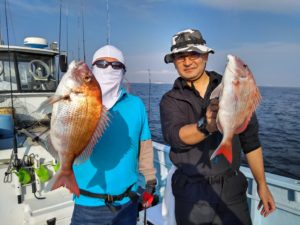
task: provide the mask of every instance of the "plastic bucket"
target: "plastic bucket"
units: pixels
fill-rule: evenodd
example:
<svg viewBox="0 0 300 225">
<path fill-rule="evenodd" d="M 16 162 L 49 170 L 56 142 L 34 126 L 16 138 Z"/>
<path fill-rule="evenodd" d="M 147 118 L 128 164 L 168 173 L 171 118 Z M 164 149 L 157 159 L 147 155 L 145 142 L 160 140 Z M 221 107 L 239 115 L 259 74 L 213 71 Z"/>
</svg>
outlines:
<svg viewBox="0 0 300 225">
<path fill-rule="evenodd" d="M 13 123 L 14 125 L 13 116 L 13 112 L 12 108 L 4 107 L 6 108 L 0 108 L 0 138 L 11 138 L 13 135 Z"/>
</svg>

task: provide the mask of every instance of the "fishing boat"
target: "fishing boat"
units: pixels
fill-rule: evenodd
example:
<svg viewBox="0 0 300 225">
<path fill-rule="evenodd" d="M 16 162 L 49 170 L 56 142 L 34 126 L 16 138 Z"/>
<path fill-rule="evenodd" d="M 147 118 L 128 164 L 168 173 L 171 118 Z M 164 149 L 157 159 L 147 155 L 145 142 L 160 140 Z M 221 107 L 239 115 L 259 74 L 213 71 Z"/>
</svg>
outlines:
<svg viewBox="0 0 300 225">
<path fill-rule="evenodd" d="M 57 70 L 56 64 L 60 64 L 60 68 L 63 73 L 67 69 L 66 56 L 58 51 L 56 43 L 52 43 L 50 48 L 44 48 L 48 46 L 46 39 L 37 37 L 30 37 L 24 39 L 24 46 L 18 46 L 0 45 L 0 150 L 1 202 L 1 224 L 5 225 L 16 224 L 69 224 L 70 215 L 73 208 L 72 195 L 65 189 L 61 189 L 56 192 L 44 193 L 44 186 L 55 171 L 55 165 L 57 165 L 54 159 L 45 149 L 47 132 L 49 128 L 50 119 L 48 115 L 36 112 L 38 106 L 50 96 L 53 95 L 57 87 L 59 79 L 59 74 Z M 46 178 L 41 173 L 42 169 L 47 169 Z"/>
<path fill-rule="evenodd" d="M 0 198 L 1 202 L 0 216 L 2 225 L 38 225 L 42 224 L 53 225 L 62 225 L 69 224 L 73 208 L 72 196 L 67 189 L 63 188 L 49 192 L 45 191 L 44 187 L 56 170 L 57 162 L 46 150 L 46 137 L 49 130 L 49 115 L 36 113 L 36 109 L 45 99 L 54 94 L 59 81 L 59 70 L 63 72 L 67 69 L 67 57 L 59 52 L 54 42 L 48 50 L 47 41 L 42 38 L 32 37 L 24 40 L 25 46 L 14 46 L 0 45 L 0 172 L 1 180 L 0 185 L 1 189 Z M 248 167 L 241 167 L 241 171 L 246 175 L 249 184 L 247 192 L 249 206 L 253 224 L 258 225 L 300 225 L 300 181 L 272 174 L 266 173 L 267 182 L 274 196 L 277 207 L 276 211 L 267 218 L 263 218 L 256 209 L 259 201 L 256 189 L 256 183 Z M 167 176 L 172 164 L 169 158 L 169 146 L 154 142 L 155 166 L 157 170 L 158 188 L 157 192 L 160 197 L 160 203 L 147 210 L 147 224 L 164 225 L 169 223 L 162 213 L 162 202 L 165 191 Z M 138 224 L 146 224 L 141 220 Z M 140 217 L 144 216 L 142 211 Z"/>
</svg>

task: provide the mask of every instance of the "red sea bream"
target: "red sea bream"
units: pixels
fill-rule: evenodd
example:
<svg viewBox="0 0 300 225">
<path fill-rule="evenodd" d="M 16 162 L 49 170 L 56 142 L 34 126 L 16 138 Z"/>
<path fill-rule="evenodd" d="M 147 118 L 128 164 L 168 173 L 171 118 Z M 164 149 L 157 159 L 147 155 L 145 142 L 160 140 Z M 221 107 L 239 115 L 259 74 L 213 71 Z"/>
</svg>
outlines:
<svg viewBox="0 0 300 225">
<path fill-rule="evenodd" d="M 211 95 L 211 99 L 219 97 L 219 110 L 217 116 L 217 124 L 218 128 L 223 134 L 223 138 L 219 146 L 212 155 L 211 158 L 212 159 L 219 155 L 224 155 L 228 162 L 232 164 L 232 140 L 234 135 L 243 132 L 247 127 L 253 113 L 261 100 L 261 96 L 252 73 L 246 64 L 239 58 L 232 55 L 228 55 L 228 62 L 220 85 L 215 89 Z"/>
<path fill-rule="evenodd" d="M 93 74 L 86 64 L 82 62 L 76 63 L 73 61 L 70 65 L 68 70 L 61 80 L 54 96 L 49 99 L 47 103 L 53 105 L 50 134 L 48 140 L 50 152 L 59 157 L 60 163 L 60 169 L 55 175 L 49 183 L 51 191 L 62 186 L 67 188 L 73 193 L 78 196 L 80 195 L 79 189 L 72 169 L 73 162 L 77 164 L 85 161 L 91 154 L 94 146 L 102 134 L 108 121 L 106 114 L 106 110 L 102 104 L 101 89 Z"/>
</svg>

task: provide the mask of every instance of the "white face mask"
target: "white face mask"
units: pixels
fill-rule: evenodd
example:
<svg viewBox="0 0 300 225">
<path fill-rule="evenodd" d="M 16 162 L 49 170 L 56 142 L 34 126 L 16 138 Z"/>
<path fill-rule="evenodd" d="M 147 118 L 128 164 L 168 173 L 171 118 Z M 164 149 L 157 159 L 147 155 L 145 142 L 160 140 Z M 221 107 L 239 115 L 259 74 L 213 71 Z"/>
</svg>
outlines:
<svg viewBox="0 0 300 225">
<path fill-rule="evenodd" d="M 118 70 L 112 69 L 111 65 L 106 68 L 103 69 L 96 66 L 93 66 L 93 73 L 101 88 L 102 92 L 102 97 L 103 105 L 108 109 L 112 108 L 119 98 L 121 94 L 121 85 L 123 80 L 124 74 L 124 70 Z"/>
</svg>

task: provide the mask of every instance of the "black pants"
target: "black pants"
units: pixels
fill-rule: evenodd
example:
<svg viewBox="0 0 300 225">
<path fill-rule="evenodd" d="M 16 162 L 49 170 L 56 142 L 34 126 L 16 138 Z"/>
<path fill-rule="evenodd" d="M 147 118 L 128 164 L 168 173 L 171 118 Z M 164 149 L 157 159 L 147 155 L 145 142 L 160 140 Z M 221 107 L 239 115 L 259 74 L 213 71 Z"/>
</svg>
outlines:
<svg viewBox="0 0 300 225">
<path fill-rule="evenodd" d="M 247 181 L 244 175 L 240 172 L 233 176 L 226 178 L 220 182 L 211 184 L 207 182 L 182 182 L 182 175 L 180 172 L 174 174 L 172 178 L 172 187 L 175 200 L 175 214 L 177 225 L 252 225 L 246 197 Z"/>
</svg>

